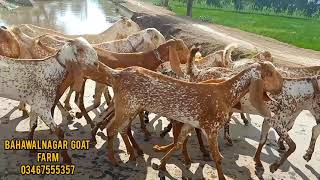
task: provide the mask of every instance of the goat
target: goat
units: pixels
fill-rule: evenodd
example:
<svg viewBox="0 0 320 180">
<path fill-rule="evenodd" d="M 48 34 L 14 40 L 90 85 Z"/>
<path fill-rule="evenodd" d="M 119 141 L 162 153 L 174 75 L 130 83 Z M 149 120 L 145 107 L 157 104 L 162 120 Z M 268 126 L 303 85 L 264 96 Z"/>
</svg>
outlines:
<svg viewBox="0 0 320 180">
<path fill-rule="evenodd" d="M 67 35 L 63 33 L 54 30 L 41 27 L 30 24 L 24 24 L 17 26 L 23 32 L 29 36 L 34 37 L 35 37 L 46 34 L 52 34 L 69 38 L 75 38 L 81 36 L 88 40 L 91 43 L 98 43 L 115 40 L 116 39 L 121 39 L 125 38 L 130 35 L 139 31 L 140 31 L 140 29 L 139 25 L 132 21 L 132 20 L 125 17 L 122 17 L 121 19 L 116 22 L 110 27 L 106 30 L 99 34 L 95 34 L 73 35 Z"/>
<path fill-rule="evenodd" d="M 106 42 L 99 44 L 93 44 L 93 47 L 110 51 L 114 52 L 123 53 L 144 52 L 154 50 L 152 49 L 158 48 L 162 44 L 166 42 L 162 34 L 157 30 L 153 28 L 149 28 L 129 36 L 125 39 Z M 29 37 L 20 32 L 21 36 L 29 42 L 29 44 L 34 44 L 35 41 L 45 46 L 41 47 L 43 48 L 48 47 L 46 48 L 56 49 L 60 48 L 68 38 L 63 37 L 55 35 L 47 35 L 41 36 L 35 39 L 31 40 L 32 38 Z M 97 83 L 95 90 L 94 103 L 88 110 L 89 111 L 98 107 L 101 103 L 101 98 L 103 91 L 108 104 L 110 100 L 107 97 L 111 96 L 105 90 L 105 85 Z M 69 105 L 71 95 L 73 91 L 71 88 L 64 102 L 67 109 L 71 109 L 70 104 Z M 82 116 L 77 113 L 77 117 L 79 118 Z M 48 51 L 48 49 L 45 50 Z"/>
<path fill-rule="evenodd" d="M 320 114 L 317 112 L 320 110 L 319 103 L 319 90 L 320 68 L 319 66 L 305 67 L 291 67 L 278 65 L 277 68 L 279 73 L 284 77 L 282 94 L 276 95 L 268 95 L 272 98 L 266 102 L 267 106 L 274 114 L 272 117 L 265 117 L 262 127 L 260 142 L 257 150 L 254 159 L 258 168 L 262 167 L 260 156 L 262 148 L 266 141 L 268 132 L 271 126 L 274 128 L 280 137 L 279 140 L 279 144 L 280 150 L 286 150 L 283 141 L 284 141 L 289 145 L 289 149 L 285 153 L 280 159 L 280 160 L 270 165 L 270 171 L 275 172 L 291 154 L 295 151 L 296 145 L 290 137 L 288 132 L 292 127 L 296 118 L 302 110 L 308 110 L 312 113 L 316 120 L 317 125 L 312 128 L 312 135 L 309 147 L 306 153 L 303 157 L 306 161 L 310 160 L 314 151 L 315 144 L 320 132 Z M 260 114 L 252 106 L 248 99 L 248 94 L 240 100 L 241 106 L 240 112 L 244 112 L 252 114 Z M 272 57 L 269 52 L 264 52 L 257 57 L 271 61 Z M 247 63 L 238 64 L 235 68 L 243 68 L 249 64 Z"/>
<path fill-rule="evenodd" d="M 148 69 L 154 70 L 163 62 L 169 61 L 170 59 L 179 59 L 174 61 L 170 61 L 170 62 L 174 63 L 178 62 L 179 63 L 186 63 L 186 56 L 189 52 L 189 50 L 182 40 L 178 39 L 170 40 L 165 43 L 161 45 L 156 49 L 151 51 L 139 53 L 115 53 L 100 49 L 101 48 L 94 48 L 97 50 L 98 56 L 100 62 L 109 66 L 113 68 L 122 68 L 136 65 L 144 67 Z M 82 113 L 82 114 L 86 115 L 87 113 L 82 102 L 79 107 Z M 86 120 L 92 124 L 92 119 L 88 116 L 86 116 Z M 145 132 L 146 136 L 148 136 L 148 133 L 144 127 L 143 129 Z"/>
<path fill-rule="evenodd" d="M 22 101 L 27 103 L 31 106 L 30 117 L 30 123 L 31 131 L 29 135 L 29 139 L 33 139 L 33 134 L 37 125 L 37 116 L 39 116 L 46 125 L 56 134 L 61 141 L 64 137 L 64 132 L 53 120 L 54 105 L 56 100 L 55 98 L 60 85 L 68 73 L 75 73 L 80 80 L 82 77 L 82 70 L 90 71 L 88 70 L 96 71 L 98 67 L 98 58 L 96 53 L 92 46 L 83 38 L 78 38 L 67 43 L 54 55 L 45 59 L 35 60 L 23 60 L 13 59 L 1 56 L 0 65 L 0 96 L 6 98 Z M 70 163 L 71 160 L 66 151 L 61 151 L 61 154 L 65 163 Z"/>
<path fill-rule="evenodd" d="M 115 92 L 114 96 L 115 118 L 107 125 L 108 139 L 108 156 L 113 165 L 117 165 L 117 161 L 114 157 L 113 144 L 116 134 L 120 131 L 131 157 L 135 155 L 125 131 L 132 120 L 139 111 L 145 110 L 192 125 L 194 127 L 200 128 L 207 134 L 209 145 L 217 167 L 219 178 L 224 180 L 224 176 L 221 167 L 221 161 L 222 157 L 219 152 L 217 141 L 217 134 L 219 129 L 225 124 L 228 119 L 229 113 L 234 105 L 250 90 L 250 93 L 252 102 L 259 111 L 266 116 L 271 117 L 269 110 L 264 105 L 262 97 L 264 91 L 279 93 L 282 87 L 282 76 L 277 72 L 272 64 L 265 62 L 263 63 L 257 63 L 250 66 L 248 68 L 229 80 L 221 83 L 189 83 L 173 79 L 140 67 L 133 67 L 118 71 L 105 67 L 107 78 Z M 166 158 L 161 161 L 160 169 L 165 169 L 165 162 L 173 151 L 179 147 L 179 143 L 174 149 L 167 154 Z"/>
<path fill-rule="evenodd" d="M 9 57 L 14 58 L 19 58 L 20 54 L 20 45 L 17 39 L 13 33 L 6 28 L 8 27 L 2 26 L 0 28 L 0 55 Z"/>
</svg>

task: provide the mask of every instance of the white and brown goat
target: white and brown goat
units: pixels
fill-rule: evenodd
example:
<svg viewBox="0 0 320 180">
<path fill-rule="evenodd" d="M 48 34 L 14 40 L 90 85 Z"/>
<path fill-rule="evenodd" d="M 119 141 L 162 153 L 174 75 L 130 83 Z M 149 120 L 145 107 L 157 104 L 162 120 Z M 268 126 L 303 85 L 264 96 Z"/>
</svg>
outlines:
<svg viewBox="0 0 320 180">
<path fill-rule="evenodd" d="M 28 138 L 33 139 L 33 134 L 37 125 L 37 117 L 39 116 L 42 120 L 60 139 L 64 139 L 64 131 L 54 122 L 53 117 L 54 106 L 56 103 L 56 95 L 59 89 L 59 87 L 68 73 L 75 74 L 77 78 L 81 79 L 82 70 L 91 71 L 89 70 L 96 71 L 98 67 L 98 58 L 96 52 L 90 44 L 84 38 L 78 38 L 67 43 L 54 55 L 45 59 L 35 60 L 26 60 L 12 59 L 7 57 L 1 56 L 0 61 L 0 96 L 2 97 L 11 99 L 28 103 L 31 107 L 30 116 L 30 123 L 31 131 Z M 64 162 L 72 162 L 66 151 L 60 151 Z"/>
</svg>

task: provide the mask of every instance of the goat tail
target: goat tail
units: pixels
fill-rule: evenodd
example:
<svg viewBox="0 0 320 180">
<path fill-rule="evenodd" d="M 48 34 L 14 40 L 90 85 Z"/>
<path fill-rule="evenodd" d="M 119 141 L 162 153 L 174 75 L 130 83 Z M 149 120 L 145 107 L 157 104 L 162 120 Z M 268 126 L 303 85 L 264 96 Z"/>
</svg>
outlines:
<svg viewBox="0 0 320 180">
<path fill-rule="evenodd" d="M 196 53 L 200 50 L 199 49 L 198 47 L 193 47 L 190 51 L 189 57 L 187 63 L 187 69 L 186 71 L 187 75 L 192 75 L 193 71 L 193 65 Z"/>
<path fill-rule="evenodd" d="M 232 61 L 231 57 L 231 53 L 234 52 L 232 51 L 238 47 L 238 44 L 236 43 L 232 43 L 228 45 L 228 47 L 227 45 L 223 51 L 223 64 L 224 66 L 228 66 L 231 62 Z"/>
</svg>

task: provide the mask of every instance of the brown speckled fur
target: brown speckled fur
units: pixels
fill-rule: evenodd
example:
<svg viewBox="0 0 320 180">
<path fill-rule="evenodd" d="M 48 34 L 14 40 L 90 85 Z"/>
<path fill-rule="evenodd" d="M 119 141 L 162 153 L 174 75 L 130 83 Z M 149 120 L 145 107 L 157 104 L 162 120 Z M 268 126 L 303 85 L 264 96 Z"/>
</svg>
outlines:
<svg viewBox="0 0 320 180">
<path fill-rule="evenodd" d="M 136 67 L 127 68 L 121 71 L 116 71 L 106 67 L 107 77 L 114 90 L 115 118 L 107 125 L 108 133 L 108 156 L 113 164 L 118 164 L 114 157 L 113 146 L 114 139 L 119 131 L 123 135 L 125 143 L 129 141 L 126 135 L 126 131 L 133 117 L 142 110 L 145 110 L 192 125 L 192 126 L 200 128 L 205 131 L 209 139 L 209 144 L 218 170 L 219 178 L 224 179 L 221 167 L 221 156 L 219 152 L 216 138 L 218 131 L 224 124 L 228 118 L 229 114 L 233 105 L 237 103 L 243 95 L 250 91 L 252 102 L 263 115 L 270 116 L 270 112 L 261 105 L 261 98 L 264 90 L 275 92 L 279 92 L 282 87 L 282 79 L 279 73 L 278 74 L 273 65 L 267 63 L 253 64 L 248 68 L 229 80 L 221 83 L 209 83 L 201 84 L 184 82 L 167 77 L 142 68 Z M 133 149 L 128 150 L 131 157 L 134 158 Z M 161 165 L 161 169 L 166 168 Z M 253 92 L 254 87 L 256 88 Z"/>
</svg>

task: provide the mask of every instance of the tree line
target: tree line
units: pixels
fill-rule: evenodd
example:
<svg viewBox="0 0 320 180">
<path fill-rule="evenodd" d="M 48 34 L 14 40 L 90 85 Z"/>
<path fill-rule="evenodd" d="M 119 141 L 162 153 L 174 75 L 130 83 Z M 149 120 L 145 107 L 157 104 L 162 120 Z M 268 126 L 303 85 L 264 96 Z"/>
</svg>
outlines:
<svg viewBox="0 0 320 180">
<path fill-rule="evenodd" d="M 187 4 L 188 15 L 191 16 L 192 14 L 192 4 L 203 4 L 212 7 L 223 8 L 227 7 L 231 7 L 238 11 L 244 10 L 271 11 L 277 13 L 285 13 L 289 15 L 293 15 L 295 13 L 305 16 L 310 17 L 320 17 L 320 0 L 178 0 L 179 2 L 183 2 Z M 168 6 L 169 0 L 162 1 L 164 6 Z"/>
</svg>

